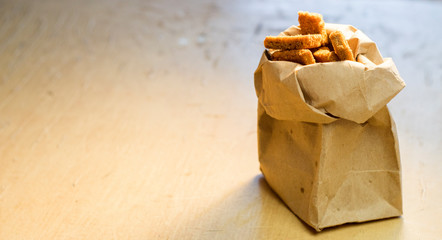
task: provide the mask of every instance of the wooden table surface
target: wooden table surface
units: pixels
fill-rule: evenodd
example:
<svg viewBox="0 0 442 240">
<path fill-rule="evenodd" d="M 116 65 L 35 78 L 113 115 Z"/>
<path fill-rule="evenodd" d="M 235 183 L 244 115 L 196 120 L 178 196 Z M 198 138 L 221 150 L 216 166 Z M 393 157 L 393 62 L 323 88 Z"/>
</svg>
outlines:
<svg viewBox="0 0 442 240">
<path fill-rule="evenodd" d="M 435 239 L 442 239 L 441 219 L 442 215 L 442 60 L 441 1 L 342 1 L 327 5 L 323 2 L 235 0 L 145 1 L 138 0 L 58 1 L 30 1 L 0 0 L 0 239 Z M 326 22 L 351 24 L 362 30 L 377 43 L 384 56 L 393 58 L 407 86 L 389 105 L 398 128 L 402 166 L 404 213 L 403 217 L 360 224 L 349 224 L 316 233 L 296 217 L 271 190 L 259 171 L 256 128 L 257 102 L 253 85 L 253 74 L 263 50 L 262 41 L 266 35 L 273 35 L 296 23 L 298 9 L 322 13 Z"/>
</svg>

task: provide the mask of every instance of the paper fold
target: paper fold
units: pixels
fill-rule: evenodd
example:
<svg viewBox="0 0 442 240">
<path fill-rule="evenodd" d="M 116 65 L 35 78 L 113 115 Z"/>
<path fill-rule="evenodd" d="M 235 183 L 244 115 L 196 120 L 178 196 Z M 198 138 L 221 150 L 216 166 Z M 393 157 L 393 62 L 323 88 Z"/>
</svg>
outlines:
<svg viewBox="0 0 442 240">
<path fill-rule="evenodd" d="M 255 74 L 255 81 L 256 93 L 260 102 L 270 116 L 282 120 L 292 120 L 321 123 L 329 123 L 335 121 L 338 117 L 358 123 L 364 123 L 390 101 L 405 85 L 399 74 L 393 61 L 389 58 L 383 59 L 375 43 L 368 38 L 365 34 L 350 25 L 326 24 L 327 31 L 339 30 L 344 33 L 355 55 L 362 54 L 377 65 L 369 68 L 359 62 L 345 61 L 326 63 L 318 63 L 310 65 L 305 65 L 284 61 L 270 61 L 264 51 L 258 68 Z M 284 31 L 281 35 L 294 35 L 299 34 L 299 27 L 293 26 Z"/>
<path fill-rule="evenodd" d="M 254 77 L 256 93 L 258 97 L 258 152 L 261 170 L 270 186 L 293 212 L 306 223 L 318 231 L 324 228 L 351 222 L 360 222 L 402 215 L 402 193 L 399 149 L 395 125 L 386 105 L 405 85 L 391 59 L 382 57 L 376 45 L 364 33 L 349 25 L 326 24 L 327 31 L 339 30 L 344 33 L 356 57 L 361 55 L 366 65 L 359 62 L 345 61 L 305 65 L 284 61 L 269 61 L 268 52 L 264 52 Z M 293 35 L 299 33 L 299 27 L 290 27 L 280 35 Z"/>
</svg>

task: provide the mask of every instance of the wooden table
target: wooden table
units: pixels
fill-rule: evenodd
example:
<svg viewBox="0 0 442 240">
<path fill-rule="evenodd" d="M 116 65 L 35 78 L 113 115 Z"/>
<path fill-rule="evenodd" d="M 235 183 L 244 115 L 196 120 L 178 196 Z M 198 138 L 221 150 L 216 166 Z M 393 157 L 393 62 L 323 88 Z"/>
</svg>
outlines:
<svg viewBox="0 0 442 240">
<path fill-rule="evenodd" d="M 356 2 L 350 1 L 328 5 L 324 2 L 220 1 L 140 1 L 104 1 L 2 1 L 0 5 L 0 239 L 349 239 L 441 239 L 442 195 L 442 140 L 442 80 L 442 32 L 440 28 L 442 4 L 436 1 L 425 2 L 397 1 Z M 359 224 L 349 224 L 316 233 L 296 217 L 271 190 L 259 171 L 257 148 L 256 116 L 257 102 L 253 85 L 253 74 L 263 49 L 262 41 L 266 35 L 276 34 L 291 25 L 297 25 L 297 10 L 307 10 L 322 13 L 327 22 L 353 24 L 377 42 L 383 55 L 393 58 L 407 86 L 389 105 L 398 127 L 403 173 L 404 217 Z"/>
</svg>

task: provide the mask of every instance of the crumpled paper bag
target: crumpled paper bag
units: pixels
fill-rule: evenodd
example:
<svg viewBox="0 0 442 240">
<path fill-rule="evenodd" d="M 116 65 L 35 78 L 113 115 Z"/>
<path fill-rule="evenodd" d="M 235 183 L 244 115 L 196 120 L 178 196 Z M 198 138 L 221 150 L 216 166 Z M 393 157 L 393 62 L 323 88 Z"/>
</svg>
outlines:
<svg viewBox="0 0 442 240">
<path fill-rule="evenodd" d="M 326 24 L 327 32 L 339 30 L 343 32 L 356 57 L 361 54 L 371 60 L 376 66 L 367 66 L 358 62 L 346 61 L 305 65 L 283 61 L 269 61 L 268 52 L 264 52 L 254 77 L 256 93 L 258 97 L 258 150 L 261 170 L 268 183 L 294 213 L 308 224 L 317 230 L 350 222 L 360 222 L 402 215 L 401 175 L 399 151 L 395 125 L 386 105 L 405 85 L 391 59 L 382 57 L 375 43 L 359 30 L 349 25 Z M 293 25 L 279 35 L 294 35 L 300 33 L 299 28 Z"/>
</svg>

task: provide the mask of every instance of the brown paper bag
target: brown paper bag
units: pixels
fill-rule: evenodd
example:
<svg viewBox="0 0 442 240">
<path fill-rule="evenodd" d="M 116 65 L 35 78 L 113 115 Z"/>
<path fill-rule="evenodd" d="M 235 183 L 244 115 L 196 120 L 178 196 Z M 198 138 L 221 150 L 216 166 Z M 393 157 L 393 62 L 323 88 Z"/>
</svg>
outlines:
<svg viewBox="0 0 442 240">
<path fill-rule="evenodd" d="M 377 65 L 367 66 L 358 62 L 346 61 L 305 65 L 283 61 L 270 61 L 265 51 L 255 73 L 255 87 L 258 98 L 258 138 L 259 158 L 261 169 L 268 183 L 294 213 L 308 224 L 317 230 L 350 222 L 360 222 L 402 215 L 401 178 L 399 152 L 395 125 L 386 105 L 405 85 L 400 77 L 392 60 L 381 56 L 374 42 L 360 31 L 349 25 L 326 24 L 327 31 L 338 30 L 342 31 L 348 40 L 355 56 L 362 54 Z M 280 35 L 294 35 L 299 33 L 299 27 L 292 26 Z"/>
</svg>

